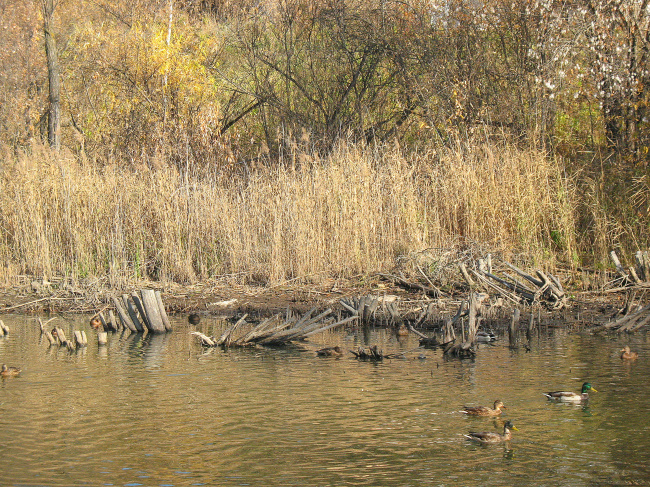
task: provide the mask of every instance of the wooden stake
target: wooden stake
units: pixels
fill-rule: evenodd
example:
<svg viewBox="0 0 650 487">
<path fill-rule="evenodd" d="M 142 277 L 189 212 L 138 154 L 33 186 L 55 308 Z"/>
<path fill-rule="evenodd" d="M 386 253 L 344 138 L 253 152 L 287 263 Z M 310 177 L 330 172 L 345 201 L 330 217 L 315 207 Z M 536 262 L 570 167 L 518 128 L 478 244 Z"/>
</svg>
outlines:
<svg viewBox="0 0 650 487">
<path fill-rule="evenodd" d="M 158 305 L 160 314 L 166 331 L 172 331 L 172 327 L 165 309 L 162 299 L 161 292 L 157 290 L 155 292 L 156 298 Z"/>
<path fill-rule="evenodd" d="M 161 316 L 158 301 L 154 290 L 144 289 L 140 291 L 142 298 L 141 303 L 142 309 L 146 317 L 145 321 L 152 333 L 165 333 L 166 329 Z"/>
<path fill-rule="evenodd" d="M 135 328 L 130 319 L 123 305 L 121 300 L 115 297 L 111 297 L 119 318 L 122 324 L 122 326 L 132 331 L 135 331 Z"/>
<path fill-rule="evenodd" d="M 512 319 L 510 324 L 509 333 L 509 342 L 510 348 L 517 348 L 517 342 L 516 325 L 518 324 L 520 317 L 520 312 L 519 308 L 515 308 L 513 312 Z"/>
</svg>

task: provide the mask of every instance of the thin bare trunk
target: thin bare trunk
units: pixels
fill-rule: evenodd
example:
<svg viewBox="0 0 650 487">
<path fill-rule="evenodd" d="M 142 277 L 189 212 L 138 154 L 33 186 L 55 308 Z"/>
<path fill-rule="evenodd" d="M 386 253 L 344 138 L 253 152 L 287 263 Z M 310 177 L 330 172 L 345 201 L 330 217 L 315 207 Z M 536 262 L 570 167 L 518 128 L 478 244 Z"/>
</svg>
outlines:
<svg viewBox="0 0 650 487">
<path fill-rule="evenodd" d="M 60 76 L 60 70 L 56 45 L 52 30 L 53 26 L 54 0 L 43 0 L 43 14 L 45 45 L 48 71 L 49 89 L 49 100 L 50 104 L 49 111 L 48 134 L 48 141 L 51 147 L 57 151 L 60 149 L 60 133 L 61 117 L 60 94 L 61 89 Z"/>
</svg>

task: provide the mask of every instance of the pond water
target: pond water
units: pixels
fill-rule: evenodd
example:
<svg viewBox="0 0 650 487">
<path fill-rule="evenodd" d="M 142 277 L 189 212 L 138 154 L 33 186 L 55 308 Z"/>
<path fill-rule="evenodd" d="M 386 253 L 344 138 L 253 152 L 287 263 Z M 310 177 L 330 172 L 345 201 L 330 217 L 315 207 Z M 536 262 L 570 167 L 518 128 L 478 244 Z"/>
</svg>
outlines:
<svg viewBox="0 0 650 487">
<path fill-rule="evenodd" d="M 62 486 L 95 485 L 140 486 L 234 485 L 303 486 L 356 485 L 409 486 L 480 485 L 485 486 L 538 485 L 592 486 L 609 485 L 650 485 L 650 391 L 646 384 L 650 369 L 650 340 L 643 334 L 619 337 L 596 337 L 552 329 L 534 340 L 531 352 L 509 350 L 505 337 L 492 346 L 481 346 L 475 360 L 445 360 L 439 350 L 411 351 L 406 358 L 375 363 L 357 361 L 350 353 L 341 358 L 319 358 L 313 351 L 322 346 L 339 344 L 347 350 L 375 343 L 386 353 L 413 350 L 418 344 L 416 337 L 397 337 L 385 329 L 349 330 L 319 335 L 299 347 L 237 350 L 200 349 L 184 321 L 173 320 L 174 332 L 164 336 L 110 335 L 108 347 L 98 347 L 85 317 L 58 318 L 51 325 L 86 330 L 91 345 L 76 353 L 49 347 L 33 317 L 3 315 L 12 332 L 0 340 L 0 362 L 24 368 L 20 377 L 0 379 L 0 486 Z M 501 398 L 508 409 L 502 415 L 519 427 L 510 443 L 491 445 L 474 444 L 463 437 L 469 430 L 503 431 L 499 421 L 468 417 L 458 412 L 463 405 L 489 405 Z M 541 393 L 559 389 L 578 390 L 586 379 L 597 389 L 587 405 L 552 404 Z M 626 343 L 641 354 L 635 363 L 622 363 L 617 353 Z M 218 335 L 224 323 L 204 319 L 199 330 Z"/>
</svg>

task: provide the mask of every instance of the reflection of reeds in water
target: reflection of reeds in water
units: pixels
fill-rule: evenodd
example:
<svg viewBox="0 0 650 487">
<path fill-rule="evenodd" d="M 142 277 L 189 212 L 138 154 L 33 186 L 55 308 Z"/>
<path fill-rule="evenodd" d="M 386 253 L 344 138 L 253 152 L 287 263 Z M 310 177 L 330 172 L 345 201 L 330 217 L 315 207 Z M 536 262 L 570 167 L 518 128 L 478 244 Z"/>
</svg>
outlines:
<svg viewBox="0 0 650 487">
<path fill-rule="evenodd" d="M 549 234 L 561 235 L 561 251 L 570 253 L 574 247 L 573 193 L 559 166 L 539 152 L 476 144 L 440 152 L 430 151 L 408 159 L 393 147 L 368 148 L 343 143 L 323 161 L 311 153 L 296 170 L 282 165 L 259 168 L 243 177 L 185 173 L 161 163 L 154 168 L 124 169 L 115 165 L 98 167 L 64 155 L 56 157 L 44 148 L 35 145 L 28 154 L 5 157 L 0 183 L 0 222 L 4 236 L 0 244 L 0 265 L 5 280 L 23 273 L 82 277 L 107 275 L 109 284 L 119 284 L 146 277 L 187 282 L 224 273 L 238 274 L 244 279 L 270 283 L 297 276 L 353 275 L 360 272 L 392 268 L 398 257 L 429 247 L 455 247 L 459 236 L 500 249 L 513 248 L 550 259 Z"/>
</svg>

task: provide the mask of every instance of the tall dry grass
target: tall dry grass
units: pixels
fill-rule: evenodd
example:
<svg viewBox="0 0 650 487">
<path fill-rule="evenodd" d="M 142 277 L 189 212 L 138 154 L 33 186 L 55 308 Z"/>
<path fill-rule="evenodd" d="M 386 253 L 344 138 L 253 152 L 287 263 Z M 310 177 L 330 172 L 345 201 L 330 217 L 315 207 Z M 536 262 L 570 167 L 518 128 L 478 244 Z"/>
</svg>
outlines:
<svg viewBox="0 0 650 487">
<path fill-rule="evenodd" d="M 5 282 L 20 274 L 70 277 L 106 277 L 114 287 L 145 278 L 190 282 L 226 273 L 240 275 L 244 280 L 270 283 L 298 277 L 345 276 L 392 269 L 401 257 L 432 247 L 456 248 L 460 242 L 477 241 L 496 250 L 528 253 L 533 259 L 568 260 L 575 252 L 574 191 L 557 162 L 536 151 L 523 151 L 507 145 L 459 144 L 455 150 L 431 151 L 406 158 L 396 146 L 362 146 L 342 141 L 326 159 L 310 153 L 295 154 L 285 163 L 256 169 L 245 176 L 231 177 L 194 173 L 191 168 L 182 171 L 163 162 L 128 170 L 115 165 L 100 167 L 68 155 L 57 156 L 38 144 L 18 156 L 5 151 L 0 180 L 0 261 Z"/>
</svg>

